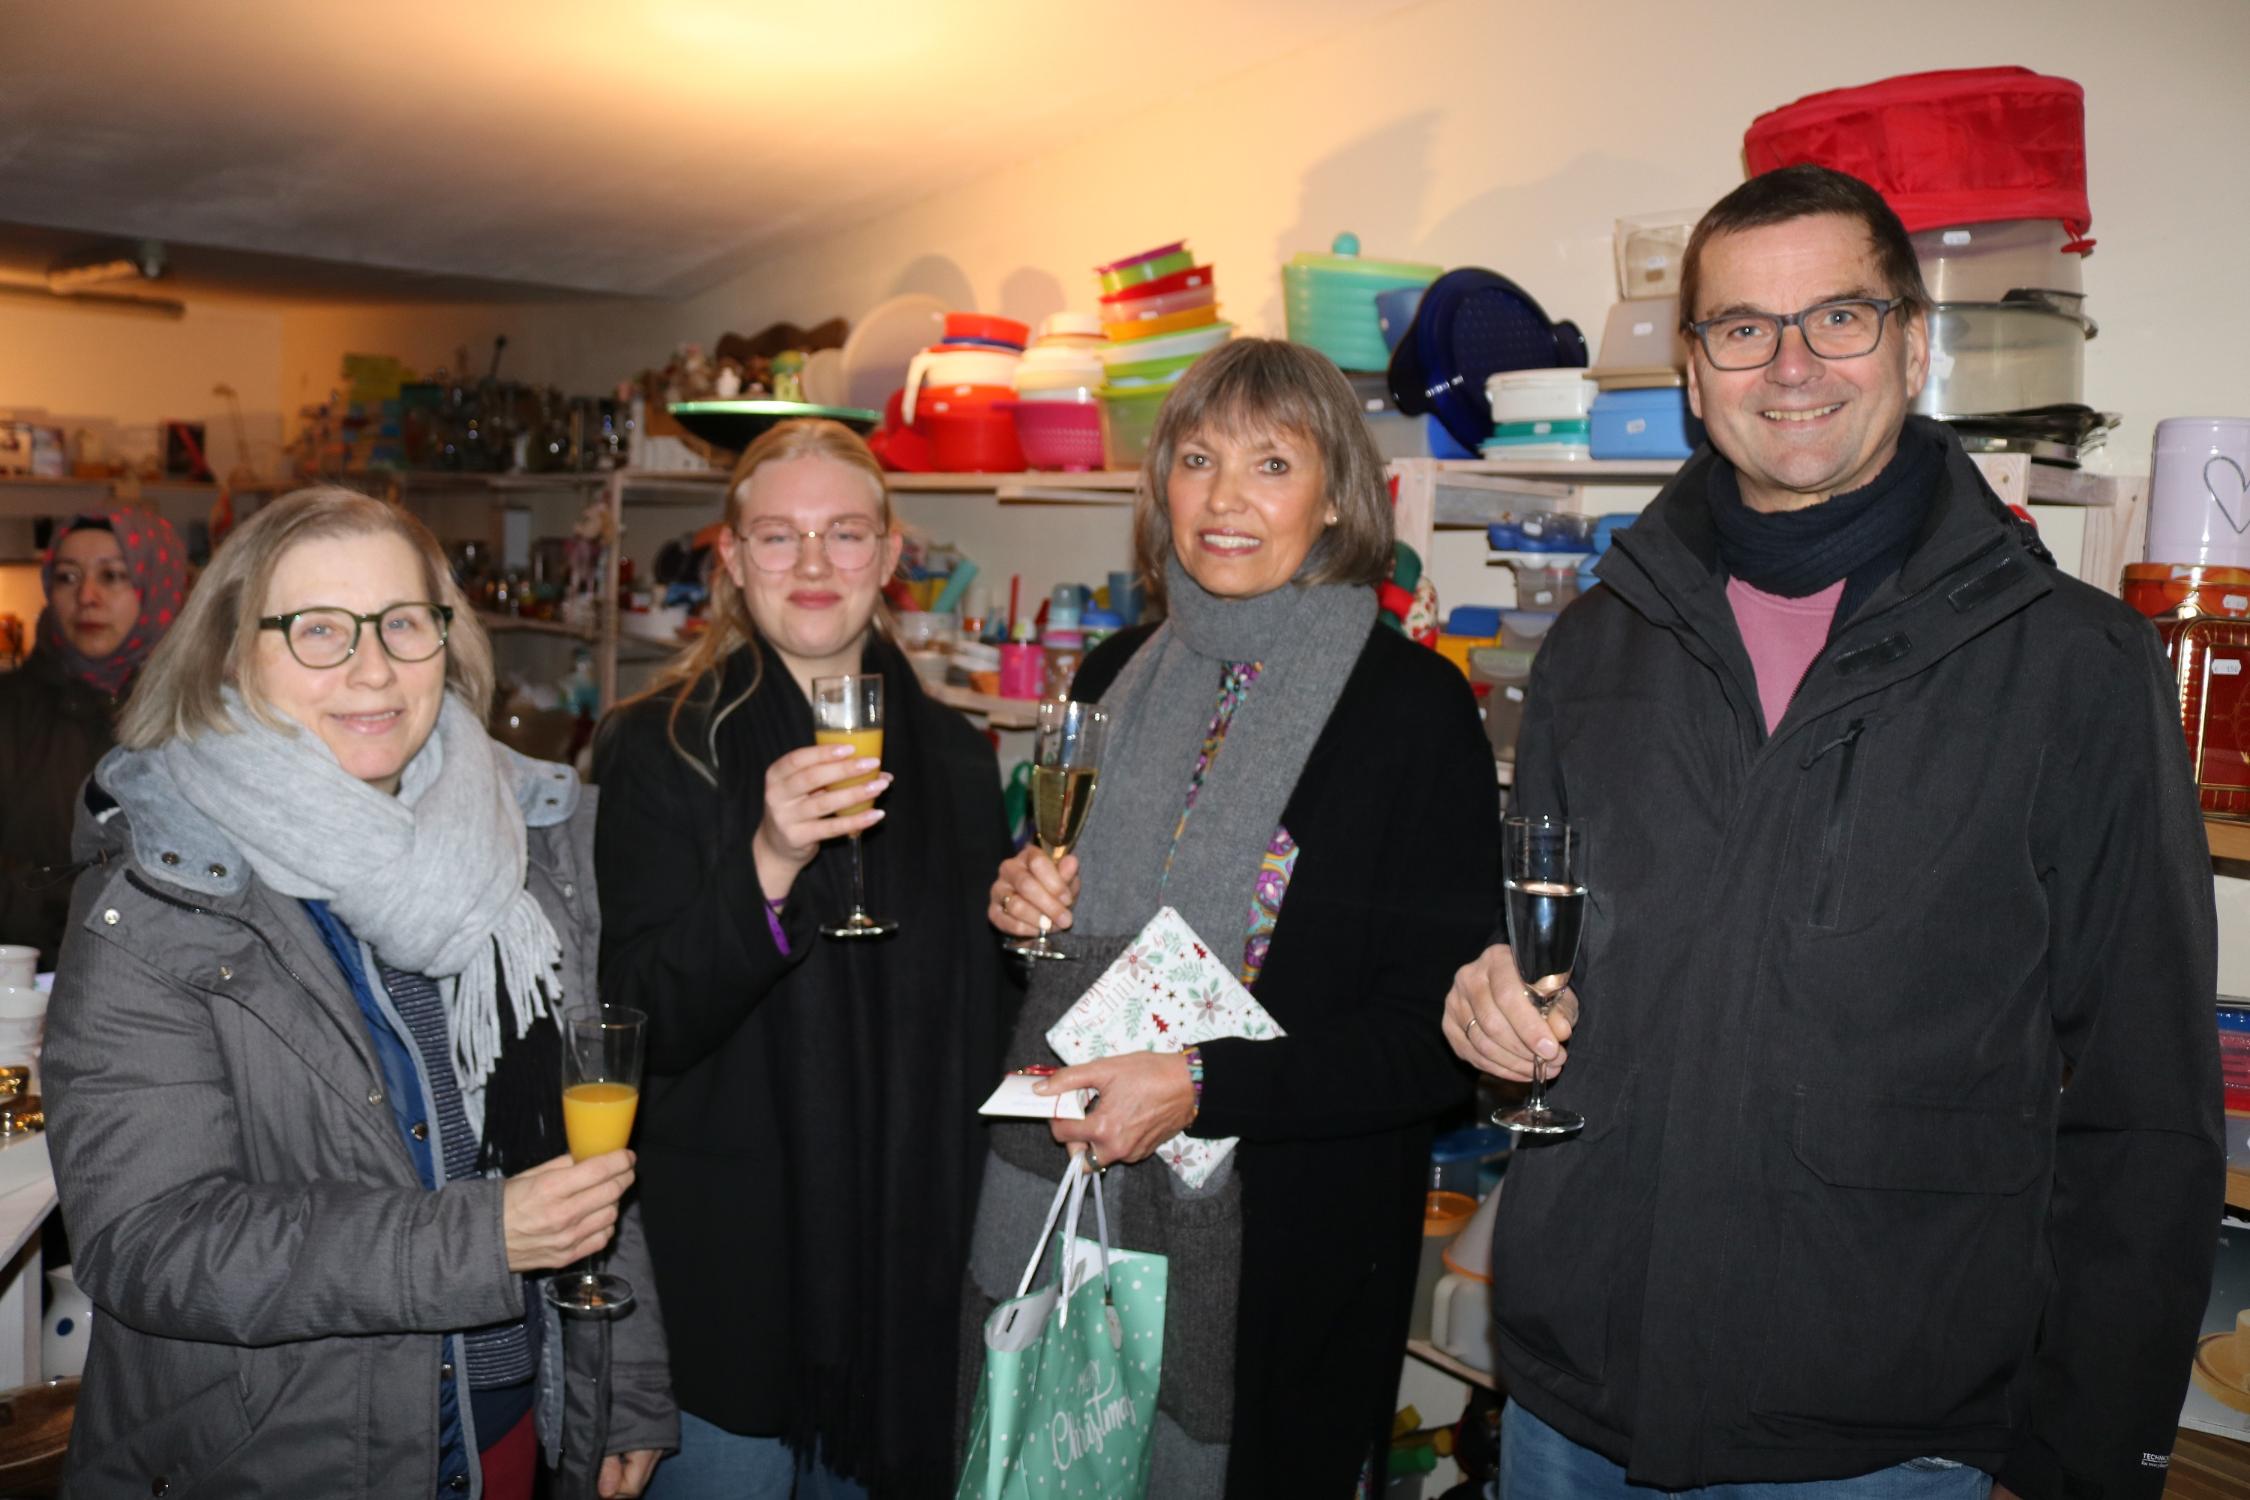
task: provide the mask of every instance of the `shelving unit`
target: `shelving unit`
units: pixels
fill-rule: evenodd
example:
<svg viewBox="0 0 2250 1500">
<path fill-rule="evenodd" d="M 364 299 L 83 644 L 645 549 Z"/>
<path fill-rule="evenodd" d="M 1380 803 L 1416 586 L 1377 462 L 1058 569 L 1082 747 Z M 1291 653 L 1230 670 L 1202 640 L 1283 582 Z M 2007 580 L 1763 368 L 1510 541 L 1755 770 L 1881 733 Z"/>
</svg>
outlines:
<svg viewBox="0 0 2250 1500">
<path fill-rule="evenodd" d="M 2250 860 L 2250 822 L 2207 816 L 2204 821 L 2211 855 L 2215 859 Z"/>
</svg>

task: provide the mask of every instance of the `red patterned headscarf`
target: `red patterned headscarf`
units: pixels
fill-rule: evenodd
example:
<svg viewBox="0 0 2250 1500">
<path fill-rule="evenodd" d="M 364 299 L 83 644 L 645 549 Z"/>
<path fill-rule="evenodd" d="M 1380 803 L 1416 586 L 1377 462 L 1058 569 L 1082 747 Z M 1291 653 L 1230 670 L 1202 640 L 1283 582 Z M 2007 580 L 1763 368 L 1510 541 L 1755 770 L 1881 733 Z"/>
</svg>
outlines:
<svg viewBox="0 0 2250 1500">
<path fill-rule="evenodd" d="M 155 512 L 134 508 L 78 515 L 57 531 L 40 569 L 43 591 L 53 597 L 55 554 L 60 542 L 74 530 L 105 526 L 115 537 L 139 597 L 139 612 L 124 641 L 105 658 L 88 657 L 71 642 L 52 607 L 43 610 L 37 628 L 37 649 L 52 656 L 69 673 L 113 697 L 122 695 L 179 613 L 186 593 L 187 562 L 184 548 L 170 524 Z"/>
</svg>

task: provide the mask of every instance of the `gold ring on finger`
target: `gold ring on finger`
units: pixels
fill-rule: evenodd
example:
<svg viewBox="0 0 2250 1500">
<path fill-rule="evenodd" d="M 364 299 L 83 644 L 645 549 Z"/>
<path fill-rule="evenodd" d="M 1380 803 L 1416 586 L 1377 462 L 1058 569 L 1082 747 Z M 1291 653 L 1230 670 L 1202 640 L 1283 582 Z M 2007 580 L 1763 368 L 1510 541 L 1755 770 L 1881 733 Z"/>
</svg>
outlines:
<svg viewBox="0 0 2250 1500">
<path fill-rule="evenodd" d="M 1464 1023 L 1464 1037 L 1477 1029 L 1479 1024 L 1477 1019 L 1472 1016 Z"/>
<path fill-rule="evenodd" d="M 1013 892 L 1003 893 L 999 903 L 1000 910 L 1005 914 L 1009 913 L 1013 899 Z"/>
</svg>

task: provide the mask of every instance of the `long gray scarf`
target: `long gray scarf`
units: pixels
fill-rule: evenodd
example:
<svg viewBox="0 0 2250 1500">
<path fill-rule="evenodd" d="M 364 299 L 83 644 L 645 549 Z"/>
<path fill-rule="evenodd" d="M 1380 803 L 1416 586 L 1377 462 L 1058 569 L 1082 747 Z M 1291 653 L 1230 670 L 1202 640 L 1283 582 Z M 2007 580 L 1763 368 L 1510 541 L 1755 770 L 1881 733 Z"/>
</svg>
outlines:
<svg viewBox="0 0 2250 1500">
<path fill-rule="evenodd" d="M 225 695 L 232 731 L 173 739 L 151 753 L 189 804 L 224 830 L 266 885 L 289 897 L 321 900 L 389 965 L 437 980 L 446 998 L 454 1056 L 469 1087 L 481 1086 L 501 1050 L 498 993 L 504 976 L 518 1036 L 562 999 L 562 954 L 558 937 L 526 885 L 528 846 L 525 819 L 504 753 L 465 704 L 448 692 L 433 733 L 405 767 L 397 796 L 388 796 L 346 772 L 323 742 L 309 733 L 272 728 L 245 710 L 230 688 Z"/>
<path fill-rule="evenodd" d="M 1102 696 L 1111 723 L 1096 799 L 1078 849 L 1085 882 L 1063 945 L 1076 961 L 1036 965 L 1006 1065 L 1057 1062 L 1043 1035 L 1162 904 L 1173 906 L 1219 954 L 1239 953 L 1253 907 L 1256 879 L 1284 808 L 1367 640 L 1377 610 L 1371 589 L 1293 584 L 1248 600 L 1210 596 L 1173 560 L 1166 567 L 1170 614 Z M 1169 1257 L 1166 1346 L 1149 1492 L 1183 1500 L 1223 1494 L 1232 1426 L 1235 1303 L 1241 1274 L 1240 1184 L 1227 1167 L 1192 1193 L 1154 1158 L 1109 1172 L 1117 1244 Z M 1044 1126 L 996 1122 L 972 1248 L 964 1389 L 974 1392 L 982 1317 L 1014 1286 L 1065 1158 Z M 1180 815 L 1229 662 L 1261 661 L 1263 670 L 1236 708 L 1183 829 Z"/>
</svg>

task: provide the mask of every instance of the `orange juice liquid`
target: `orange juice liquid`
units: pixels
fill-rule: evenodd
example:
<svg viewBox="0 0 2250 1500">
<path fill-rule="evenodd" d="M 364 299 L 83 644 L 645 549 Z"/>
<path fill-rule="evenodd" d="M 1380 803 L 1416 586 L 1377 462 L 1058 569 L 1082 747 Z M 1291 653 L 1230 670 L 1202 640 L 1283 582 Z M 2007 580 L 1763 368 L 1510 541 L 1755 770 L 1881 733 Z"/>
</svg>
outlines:
<svg viewBox="0 0 2250 1500">
<path fill-rule="evenodd" d="M 638 1102 L 638 1090 L 634 1085 L 616 1082 L 595 1082 L 570 1085 L 564 1089 L 563 1106 L 567 1141 L 574 1160 L 583 1161 L 591 1157 L 624 1148 L 628 1142 Z"/>
<path fill-rule="evenodd" d="M 880 728 L 851 730 L 824 729 L 816 729 L 816 743 L 822 745 L 848 744 L 853 746 L 857 757 L 881 759 L 884 732 Z M 831 785 L 830 790 L 849 788 L 871 781 L 879 769 L 841 780 Z M 843 809 L 835 816 L 849 816 L 871 809 L 874 802 L 870 801 Z"/>
</svg>

